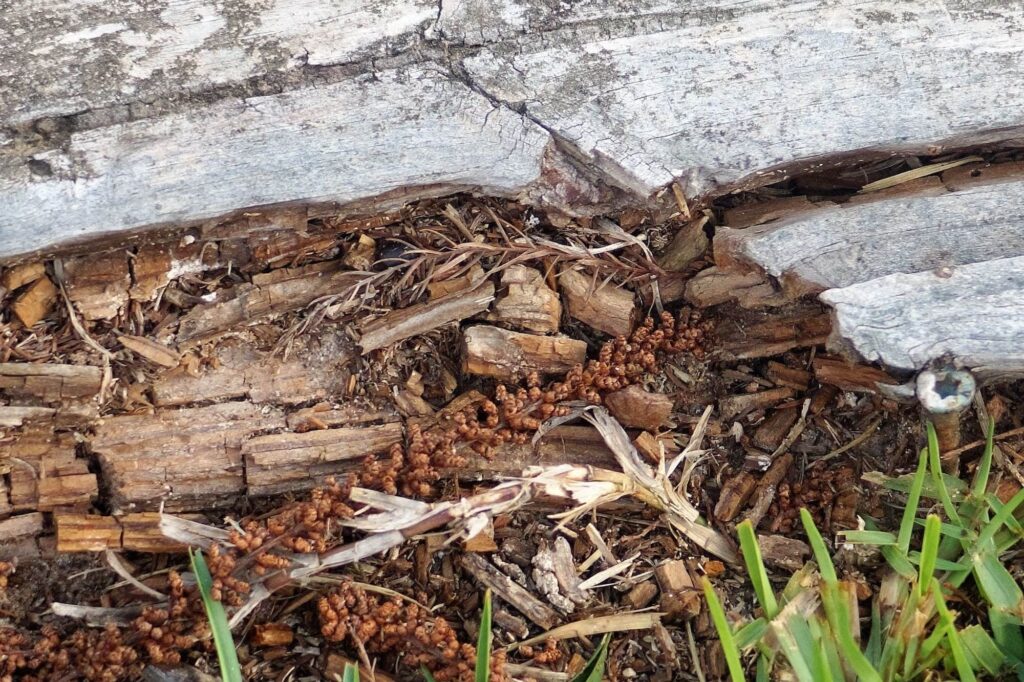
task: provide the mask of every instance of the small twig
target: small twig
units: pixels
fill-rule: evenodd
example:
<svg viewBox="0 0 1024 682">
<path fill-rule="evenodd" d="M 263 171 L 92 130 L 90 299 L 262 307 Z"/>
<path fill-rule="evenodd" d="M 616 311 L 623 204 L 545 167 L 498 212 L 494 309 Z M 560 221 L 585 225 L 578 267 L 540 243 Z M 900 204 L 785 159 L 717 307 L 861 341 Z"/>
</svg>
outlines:
<svg viewBox="0 0 1024 682">
<path fill-rule="evenodd" d="M 826 454 L 816 459 L 809 464 L 808 468 L 813 467 L 818 464 L 834 458 L 858 446 L 870 437 L 882 422 L 884 418 L 880 417 L 873 422 L 859 435 L 847 444 L 837 448 Z"/>
</svg>

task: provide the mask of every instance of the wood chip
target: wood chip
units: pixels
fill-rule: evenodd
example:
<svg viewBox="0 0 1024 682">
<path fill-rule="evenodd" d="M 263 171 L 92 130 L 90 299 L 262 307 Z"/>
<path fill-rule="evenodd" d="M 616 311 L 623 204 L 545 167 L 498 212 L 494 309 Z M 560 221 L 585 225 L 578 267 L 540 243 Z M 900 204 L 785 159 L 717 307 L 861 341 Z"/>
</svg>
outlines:
<svg viewBox="0 0 1024 682">
<path fill-rule="evenodd" d="M 780 387 L 756 393 L 742 394 L 726 397 L 719 401 L 719 409 L 723 420 L 728 421 L 732 420 L 756 409 L 764 409 L 794 397 L 797 393 L 789 387 Z"/>
<path fill-rule="evenodd" d="M 769 507 L 774 499 L 779 485 L 785 477 L 793 463 L 794 458 L 791 453 L 787 452 L 777 456 L 759 482 L 753 496 L 754 502 L 753 506 L 745 516 L 756 528 L 767 512 Z"/>
<path fill-rule="evenodd" d="M 664 269 L 670 271 L 682 271 L 692 262 L 704 254 L 707 249 L 709 241 L 704 228 L 708 221 L 707 215 L 701 215 L 688 223 L 678 230 L 672 240 L 658 259 L 659 265 Z"/>
<path fill-rule="evenodd" d="M 758 542 L 764 561 L 770 566 L 794 572 L 800 569 L 811 555 L 811 549 L 806 543 L 800 540 L 779 535 L 762 535 L 758 534 Z"/>
<path fill-rule="evenodd" d="M 779 386 L 787 386 L 796 390 L 801 391 L 807 390 L 813 377 L 812 373 L 805 370 L 791 368 L 777 361 L 769 361 L 766 367 L 765 376 L 775 384 Z"/>
<path fill-rule="evenodd" d="M 166 368 L 175 368 L 180 364 L 181 356 L 177 351 L 165 345 L 144 337 L 123 334 L 118 336 L 118 340 L 121 345 L 153 363 Z"/>
<path fill-rule="evenodd" d="M 0 285 L 9 292 L 36 281 L 46 275 L 45 263 L 38 261 L 37 262 L 25 263 L 13 266 L 5 270 L 0 278 Z"/>
<path fill-rule="evenodd" d="M 480 582 L 538 626 L 546 630 L 553 628 L 561 619 L 558 613 L 535 597 L 505 574 L 501 572 L 479 554 L 466 554 L 461 559 L 462 566 Z"/>
<path fill-rule="evenodd" d="M 538 270 L 521 265 L 513 265 L 502 272 L 502 286 L 505 292 L 495 304 L 490 320 L 518 329 L 541 334 L 553 333 L 558 331 L 561 318 L 562 308 L 558 293 L 547 286 L 542 275 Z"/>
<path fill-rule="evenodd" d="M 460 321 L 486 310 L 494 299 L 495 295 L 494 285 L 490 282 L 486 282 L 475 289 L 459 292 L 431 301 L 392 311 L 364 326 L 360 342 L 363 354 L 388 346 L 397 342 L 432 330 L 452 322 Z"/>
<path fill-rule="evenodd" d="M 721 522 L 731 522 L 746 505 L 757 486 L 757 480 L 753 474 L 745 471 L 741 471 L 727 480 L 723 487 L 718 500 L 714 509 L 714 517 Z"/>
<path fill-rule="evenodd" d="M 741 271 L 723 270 L 717 267 L 711 267 L 701 271 L 686 283 L 684 296 L 687 301 L 699 307 L 707 307 L 737 300 L 741 292 L 763 286 L 766 282 L 766 278 L 760 273 L 749 271 Z"/>
<path fill-rule="evenodd" d="M 57 533 L 57 549 L 62 552 L 99 552 L 108 550 L 117 551 L 121 549 L 122 528 L 117 519 L 109 516 L 81 514 L 59 513 L 54 516 Z"/>
<path fill-rule="evenodd" d="M 478 264 L 474 264 L 467 272 L 462 275 L 448 279 L 442 280 L 433 280 L 427 284 L 428 291 L 430 300 L 435 300 L 451 294 L 467 290 L 474 287 L 484 279 L 485 275 L 483 268 Z"/>
<path fill-rule="evenodd" d="M 751 439 L 752 445 L 768 452 L 773 452 L 780 446 L 799 417 L 800 408 L 796 407 L 774 410 L 757 428 Z"/>
<path fill-rule="evenodd" d="M 688 569 L 685 561 L 679 560 L 671 560 L 662 563 L 655 568 L 654 574 L 661 590 L 660 608 L 668 620 L 679 620 L 692 618 L 700 612 L 703 598 Z"/>
<path fill-rule="evenodd" d="M 652 603 L 658 594 L 658 588 L 654 582 L 655 581 L 647 580 L 636 584 L 625 596 L 625 600 L 633 610 L 639 610 L 645 608 Z"/>
<path fill-rule="evenodd" d="M 572 269 L 565 269 L 559 277 L 559 286 L 565 298 L 567 310 L 569 315 L 593 328 L 613 336 L 628 336 L 636 324 L 638 313 L 632 292 L 611 282 L 604 282 Z"/>
<path fill-rule="evenodd" d="M 265 647 L 290 646 L 294 640 L 294 633 L 291 627 L 284 623 L 272 623 L 259 624 L 254 627 L 252 633 L 249 638 L 249 642 L 252 646 L 261 647 Z"/>
<path fill-rule="evenodd" d="M 884 371 L 867 365 L 850 363 L 843 360 L 824 357 L 814 357 L 812 364 L 817 381 L 822 384 L 834 385 L 843 390 L 861 392 L 878 393 L 878 384 L 896 385 L 900 382 Z"/>
<path fill-rule="evenodd" d="M 815 303 L 800 302 L 776 309 L 768 313 L 760 311 L 739 311 L 726 317 L 715 330 L 719 340 L 718 352 L 723 358 L 739 360 L 774 356 L 793 349 L 823 344 L 828 340 L 832 327 L 831 317 L 825 308 Z"/>
<path fill-rule="evenodd" d="M 94 366 L 62 364 L 11 363 L 0 363 L 0 389 L 13 398 L 30 398 L 49 403 L 58 402 L 70 399 L 87 399 L 95 397 L 100 391 L 102 380 L 102 369 Z"/>
<path fill-rule="evenodd" d="M 123 249 L 67 259 L 63 261 L 64 282 L 67 288 L 68 297 L 75 305 L 85 319 L 91 321 L 112 319 L 125 307 L 129 299 L 128 289 L 131 284 L 127 255 Z"/>
<path fill-rule="evenodd" d="M 666 394 L 648 392 L 638 385 L 632 385 L 626 388 L 608 394 L 604 399 L 605 404 L 613 416 L 621 423 L 626 426 L 640 428 L 653 431 L 665 426 L 674 407 L 674 400 Z"/>
<path fill-rule="evenodd" d="M 541 336 L 521 333 L 483 325 L 478 325 L 466 329 L 463 336 L 463 369 L 465 373 L 483 376 L 490 376 L 503 381 L 512 381 L 524 377 L 534 371 L 544 375 L 565 373 L 575 365 L 585 362 L 586 342 L 562 336 Z"/>
<path fill-rule="evenodd" d="M 15 300 L 11 307 L 12 311 L 25 327 L 31 327 L 44 318 L 51 312 L 57 300 L 58 290 L 48 277 L 42 277 L 36 281 Z"/>
<path fill-rule="evenodd" d="M 356 243 L 352 245 L 346 253 L 342 260 L 344 264 L 358 271 L 369 271 L 376 259 L 376 243 L 374 239 L 365 234 L 360 234 Z"/>
</svg>

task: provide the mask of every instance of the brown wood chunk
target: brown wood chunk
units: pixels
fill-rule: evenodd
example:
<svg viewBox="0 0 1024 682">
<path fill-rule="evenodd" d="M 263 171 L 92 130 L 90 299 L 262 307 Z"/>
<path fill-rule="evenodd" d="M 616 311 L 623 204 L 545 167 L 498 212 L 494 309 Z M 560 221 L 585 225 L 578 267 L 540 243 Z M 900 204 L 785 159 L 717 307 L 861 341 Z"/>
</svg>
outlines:
<svg viewBox="0 0 1024 682">
<path fill-rule="evenodd" d="M 140 512 L 125 515 L 117 518 L 122 528 L 122 536 L 121 549 L 125 550 L 152 553 L 182 553 L 188 550 L 186 546 L 163 535 L 160 526 L 161 513 L 157 512 Z"/>
<path fill-rule="evenodd" d="M 153 363 L 166 368 L 176 368 L 180 362 L 182 356 L 175 350 L 165 345 L 144 337 L 129 335 L 119 335 L 118 340 L 123 346 L 138 355 Z"/>
<path fill-rule="evenodd" d="M 541 374 L 563 374 L 575 365 L 583 363 L 586 356 L 586 342 L 562 336 L 541 336 L 515 332 L 485 325 L 478 325 L 466 329 L 463 336 L 463 369 L 465 373 L 492 377 L 505 381 L 513 381 L 535 371 Z"/>
<path fill-rule="evenodd" d="M 57 402 L 69 399 L 92 398 L 99 393 L 102 381 L 102 370 L 98 367 L 83 365 L 54 364 L 6 363 L 0 363 L 0 391 L 13 398 L 32 398 L 45 402 Z"/>
<path fill-rule="evenodd" d="M 0 544 L 39 536 L 44 532 L 44 514 L 37 512 L 33 512 L 15 516 L 0 522 Z"/>
<path fill-rule="evenodd" d="M 460 321 L 486 310 L 494 299 L 495 295 L 494 285 L 490 282 L 486 282 L 473 289 L 454 293 L 439 299 L 392 311 L 364 326 L 360 343 L 364 355 L 374 350 L 385 347 L 397 342 L 432 330 L 452 322 Z"/>
<path fill-rule="evenodd" d="M 752 289 L 766 284 L 766 279 L 762 274 L 754 272 L 723 270 L 717 267 L 710 267 L 701 271 L 686 283 L 684 296 L 687 301 L 699 307 L 707 307 L 737 300 L 741 292 Z"/>
<path fill-rule="evenodd" d="M 450 472 L 463 480 L 476 480 L 498 478 L 505 476 L 519 476 L 526 467 L 536 465 L 552 466 L 559 464 L 572 464 L 612 469 L 617 466 L 617 459 L 595 428 L 588 426 L 562 425 L 552 429 L 543 436 L 537 445 L 505 443 L 497 447 L 493 456 L 483 456 L 473 451 L 467 446 L 459 447 L 459 454 L 467 459 L 466 465 Z"/>
<path fill-rule="evenodd" d="M 559 623 L 561 619 L 558 613 L 500 571 L 479 554 L 465 554 L 461 560 L 462 566 L 481 583 L 541 628 L 549 630 Z"/>
<path fill-rule="evenodd" d="M 684 225 L 677 231 L 672 240 L 658 259 L 659 265 L 664 269 L 670 271 L 681 271 L 706 252 L 709 241 L 704 229 L 709 219 L 706 215 L 702 215 Z"/>
<path fill-rule="evenodd" d="M 768 452 L 773 452 L 782 444 L 790 430 L 799 418 L 799 408 L 793 407 L 774 411 L 758 426 L 753 435 L 751 441 L 754 446 Z"/>
<path fill-rule="evenodd" d="M 679 620 L 691 618 L 700 613 L 702 600 L 701 592 L 696 586 L 685 562 L 681 560 L 670 560 L 662 563 L 655 568 L 654 574 L 661 590 L 660 610 L 666 613 L 666 620 Z"/>
<path fill-rule="evenodd" d="M 290 646 L 294 640 L 294 633 L 292 629 L 289 625 L 282 623 L 267 623 L 254 626 L 252 635 L 249 638 L 249 642 L 252 646 L 261 647 L 267 647 Z"/>
<path fill-rule="evenodd" d="M 342 262 L 355 270 L 362 271 L 369 271 L 376 258 L 376 243 L 374 239 L 365 234 L 360 234 L 357 241 L 348 250 L 343 257 Z"/>
<path fill-rule="evenodd" d="M 37 262 L 25 263 L 13 266 L 5 270 L 0 278 L 0 286 L 8 292 L 13 291 L 38 280 L 46 275 L 45 263 L 38 261 Z"/>
<path fill-rule="evenodd" d="M 760 392 L 735 395 L 724 398 L 719 401 L 719 409 L 723 420 L 732 420 L 754 410 L 767 408 L 795 396 L 796 392 L 788 387 L 779 387 Z"/>
<path fill-rule="evenodd" d="M 129 300 L 128 290 L 131 283 L 127 256 L 125 250 L 119 250 L 66 259 L 63 263 L 64 277 L 69 298 L 76 306 L 86 320 L 108 320 L 116 317 Z"/>
<path fill-rule="evenodd" d="M 482 267 L 478 264 L 475 264 L 463 274 L 457 277 L 441 280 L 433 280 L 427 284 L 427 288 L 429 296 L 429 300 L 435 300 L 451 294 L 467 290 L 474 287 L 484 279 L 485 275 Z"/>
<path fill-rule="evenodd" d="M 714 510 L 714 517 L 722 522 L 732 521 L 746 505 L 757 486 L 757 480 L 750 472 L 742 471 L 727 480 L 722 489 Z"/>
<path fill-rule="evenodd" d="M 771 361 L 767 364 L 765 376 L 775 384 L 779 386 L 787 386 L 796 390 L 801 391 L 807 390 L 813 377 L 812 373 L 805 370 L 791 368 L 779 362 Z"/>
<path fill-rule="evenodd" d="M 54 432 L 52 424 L 34 426 L 23 431 L 17 438 L 6 444 L 0 446 L 0 460 L 10 464 L 9 479 L 10 483 L 9 500 L 14 511 L 47 511 L 57 508 L 88 508 L 98 495 L 98 485 L 96 476 L 88 470 L 88 461 L 77 457 L 77 444 L 73 435 L 66 432 Z"/>
<path fill-rule="evenodd" d="M 719 353 L 726 359 L 748 359 L 774 356 L 792 349 L 823 344 L 827 341 L 832 328 L 831 317 L 825 308 L 815 303 L 798 302 L 769 312 L 745 310 L 738 310 L 724 318 L 715 330 L 719 340 Z"/>
<path fill-rule="evenodd" d="M 547 286 L 542 275 L 538 270 L 521 265 L 513 265 L 502 272 L 502 286 L 505 291 L 495 304 L 493 311 L 489 319 L 515 328 L 537 333 L 553 333 L 558 331 L 562 312 L 562 308 L 558 293 Z"/>
<path fill-rule="evenodd" d="M 811 555 L 811 549 L 806 543 L 800 540 L 779 535 L 762 535 L 758 534 L 758 543 L 765 563 L 771 566 L 794 572 L 800 569 Z"/>
<path fill-rule="evenodd" d="M 358 467 L 365 456 L 383 454 L 394 444 L 401 442 L 403 434 L 402 423 L 391 423 L 374 426 L 343 428 L 312 431 L 305 433 L 283 433 L 254 437 L 245 442 L 241 449 L 246 465 L 246 482 L 251 496 L 276 494 L 281 492 L 309 489 L 322 482 L 329 476 L 344 473 Z"/>
<path fill-rule="evenodd" d="M 658 596 L 658 588 L 654 582 L 655 581 L 647 580 L 636 584 L 626 595 L 625 600 L 633 610 L 637 610 L 645 608 Z"/>
<path fill-rule="evenodd" d="M 110 516 L 64 513 L 57 513 L 54 518 L 57 534 L 57 550 L 61 552 L 95 552 L 109 550 L 120 551 L 122 547 L 121 539 L 122 535 L 121 525 L 116 518 Z"/>
<path fill-rule="evenodd" d="M 633 385 L 609 394 L 604 399 L 605 404 L 613 416 L 625 426 L 639 428 L 654 431 L 661 427 L 665 426 L 674 407 L 674 402 L 670 396 L 664 394 L 648 392 L 638 385 Z"/>
<path fill-rule="evenodd" d="M 819 383 L 833 385 L 843 390 L 852 391 L 878 393 L 878 384 L 894 385 L 900 383 L 883 370 L 866 365 L 858 364 L 852 364 L 843 360 L 824 357 L 817 357 L 812 361 L 815 377 Z"/>
<path fill-rule="evenodd" d="M 11 306 L 12 311 L 25 327 L 31 327 L 44 318 L 53 308 L 58 296 L 58 290 L 48 277 L 43 277 L 37 280 L 20 295 Z"/>
<path fill-rule="evenodd" d="M 613 283 L 595 279 L 575 270 L 565 269 L 558 278 L 559 286 L 565 298 L 567 310 L 569 315 L 593 328 L 613 336 L 628 336 L 636 324 L 638 313 L 632 292 Z"/>
</svg>

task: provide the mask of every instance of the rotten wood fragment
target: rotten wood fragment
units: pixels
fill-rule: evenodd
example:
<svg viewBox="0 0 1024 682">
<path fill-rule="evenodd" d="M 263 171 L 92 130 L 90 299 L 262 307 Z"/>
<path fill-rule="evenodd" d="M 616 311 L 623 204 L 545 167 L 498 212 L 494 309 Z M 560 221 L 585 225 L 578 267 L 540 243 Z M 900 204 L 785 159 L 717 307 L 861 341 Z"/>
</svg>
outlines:
<svg viewBox="0 0 1024 682">
<path fill-rule="evenodd" d="M 623 426 L 641 428 L 652 432 L 666 425 L 674 407 L 674 401 L 670 396 L 660 393 L 648 392 L 638 385 L 633 385 L 611 393 L 604 397 L 604 402 L 611 413 Z"/>
<path fill-rule="evenodd" d="M 91 321 L 112 319 L 125 307 L 129 299 L 128 289 L 131 284 L 127 255 L 121 248 L 112 251 L 65 259 L 63 263 L 63 277 L 68 296 L 85 319 Z"/>
<path fill-rule="evenodd" d="M 550 630 L 561 621 L 560 615 L 496 568 L 479 554 L 466 554 L 461 559 L 462 566 L 482 584 L 537 625 L 545 630 Z"/>
<path fill-rule="evenodd" d="M 809 200 L 806 196 L 799 195 L 795 196 L 774 198 L 766 201 L 745 204 L 724 211 L 723 220 L 723 225 L 732 228 L 745 228 L 777 221 L 794 216 L 807 213 L 816 209 L 817 205 Z"/>
<path fill-rule="evenodd" d="M 841 359 L 818 356 L 813 359 L 812 364 L 816 380 L 821 384 L 833 385 L 843 390 L 877 393 L 879 384 L 886 385 L 895 385 L 900 382 L 884 371 L 870 366 L 850 363 Z"/>
<path fill-rule="evenodd" d="M 652 603 L 658 594 L 658 588 L 653 580 L 646 580 L 634 586 L 625 596 L 625 602 L 634 610 L 639 610 L 645 608 Z"/>
<path fill-rule="evenodd" d="M 430 300 L 435 300 L 454 293 L 466 290 L 475 286 L 483 280 L 485 276 L 483 269 L 479 264 L 475 264 L 461 276 L 443 280 L 433 280 L 427 283 L 427 287 Z"/>
<path fill-rule="evenodd" d="M 463 336 L 463 369 L 465 373 L 492 377 L 504 381 L 514 381 L 535 371 L 543 375 L 564 374 L 575 365 L 583 363 L 586 357 L 586 342 L 563 336 L 541 336 L 515 332 L 485 325 L 476 325 L 465 330 Z"/>
<path fill-rule="evenodd" d="M 63 552 L 86 552 L 119 551 L 122 546 L 122 527 L 116 518 L 110 516 L 81 514 L 59 513 L 54 518 L 57 534 L 57 550 Z"/>
<path fill-rule="evenodd" d="M 43 277 L 37 280 L 18 296 L 11 306 L 11 310 L 25 327 L 31 327 L 48 315 L 55 305 L 58 295 L 58 289 L 48 277 Z"/>
<path fill-rule="evenodd" d="M 754 502 L 752 507 L 745 516 L 745 519 L 750 520 L 755 530 L 768 510 L 776 495 L 778 487 L 787 474 L 794 461 L 793 454 L 786 452 L 776 457 L 759 482 L 753 496 Z"/>
<path fill-rule="evenodd" d="M 658 565 L 654 570 L 654 575 L 660 587 L 661 595 L 659 610 L 665 613 L 665 620 L 674 621 L 684 620 L 695 617 L 701 610 L 702 598 L 700 590 L 695 584 L 685 561 L 679 560 L 669 560 Z"/>
<path fill-rule="evenodd" d="M 783 442 L 799 418 L 800 412 L 800 407 L 792 407 L 773 411 L 756 429 L 750 441 L 756 447 L 768 452 L 774 452 Z"/>
<path fill-rule="evenodd" d="M 0 363 L 0 392 L 10 397 L 22 399 L 29 398 L 48 403 L 53 403 L 71 399 L 89 399 L 98 395 L 102 382 L 102 368 L 85 365 L 18 363 Z"/>
<path fill-rule="evenodd" d="M 0 543 L 8 543 L 38 536 L 43 534 L 45 527 L 44 515 L 38 511 L 14 516 L 0 522 Z"/>
<path fill-rule="evenodd" d="M 4 271 L 2 277 L 0 277 L 0 287 L 9 292 L 13 291 L 38 280 L 46 275 L 46 271 L 45 264 L 41 261 L 35 261 L 12 266 Z"/>
<path fill-rule="evenodd" d="M 541 334 L 558 332 L 562 312 L 562 308 L 558 293 L 547 286 L 542 275 L 538 270 L 517 264 L 509 267 L 502 273 L 502 286 L 505 292 L 497 301 L 488 320 L 509 326 L 513 328 Z"/>
<path fill-rule="evenodd" d="M 290 430 L 302 432 L 312 430 L 366 424 L 377 422 L 396 422 L 400 420 L 400 416 L 389 406 L 382 407 L 371 404 L 353 401 L 349 401 L 334 407 L 324 403 L 289 413 L 287 417 L 287 425 Z"/>
<path fill-rule="evenodd" d="M 364 355 L 375 350 L 391 345 L 400 341 L 432 330 L 450 323 L 460 321 L 484 311 L 489 307 L 495 296 L 494 284 L 486 282 L 471 290 L 459 292 L 431 301 L 392 311 L 363 326 L 360 344 Z"/>
<path fill-rule="evenodd" d="M 832 328 L 831 318 L 826 309 L 815 303 L 799 302 L 766 313 L 761 311 L 738 310 L 733 314 L 726 315 L 715 330 L 720 344 L 716 352 L 726 359 L 749 359 L 774 356 L 793 349 L 819 345 L 827 342 Z"/>
<path fill-rule="evenodd" d="M 284 433 L 253 437 L 242 444 L 241 450 L 245 463 L 245 477 L 249 495 L 254 496 L 269 495 L 289 491 L 306 490 L 322 483 L 327 477 L 347 472 L 357 468 L 365 456 L 383 454 L 394 444 L 402 441 L 403 427 L 399 422 L 374 426 L 354 427 L 312 431 L 305 433 Z"/>
<path fill-rule="evenodd" d="M 145 337 L 121 334 L 117 336 L 120 344 L 134 353 L 157 365 L 167 368 L 176 368 L 181 360 L 181 355 L 175 350 L 165 345 Z"/>
<path fill-rule="evenodd" d="M 672 240 L 658 259 L 658 263 L 664 270 L 676 272 L 681 271 L 706 252 L 709 243 L 705 230 L 708 219 L 708 215 L 703 215 L 690 221 L 677 231 Z"/>
<path fill-rule="evenodd" d="M 162 504 L 168 512 L 199 510 L 231 506 L 245 491 L 245 478 L 242 457 L 242 443 L 256 434 L 285 427 L 285 419 L 279 411 L 245 402 L 228 402 L 204 407 L 180 409 L 159 409 L 154 414 L 124 415 L 107 418 L 96 426 L 94 435 L 87 440 L 87 446 L 97 457 L 110 492 L 110 503 L 115 513 L 158 509 Z"/>
<path fill-rule="evenodd" d="M 161 513 L 157 512 L 138 512 L 117 517 L 122 529 L 121 550 L 154 553 L 183 553 L 187 551 L 187 546 L 164 535 L 160 527 Z"/>
<path fill-rule="evenodd" d="M 493 456 L 487 457 L 474 452 L 468 446 L 459 448 L 459 454 L 467 459 L 466 465 L 449 472 L 463 480 L 493 479 L 508 476 L 519 476 L 526 467 L 535 465 L 552 466 L 560 464 L 570 464 L 615 470 L 618 461 L 599 433 L 590 426 L 563 425 L 546 432 L 537 445 L 505 443 L 497 447 Z"/>
<path fill-rule="evenodd" d="M 318 298 L 344 291 L 359 282 L 361 275 L 350 271 L 340 270 L 340 264 L 333 261 L 295 268 L 274 270 L 269 273 L 254 275 L 251 282 L 217 292 L 214 301 L 193 307 L 181 320 L 177 337 L 179 345 L 185 342 L 194 343 L 271 314 L 282 313 L 304 308 Z"/>
<path fill-rule="evenodd" d="M 636 324 L 638 313 L 632 292 L 611 282 L 604 282 L 572 269 L 562 270 L 558 280 L 560 288 L 565 298 L 567 311 L 570 316 L 593 328 L 613 336 L 628 336 Z"/>
<path fill-rule="evenodd" d="M 796 392 L 788 387 L 779 387 L 760 392 L 735 395 L 724 398 L 719 401 L 719 408 L 722 419 L 728 421 L 734 419 L 754 410 L 764 409 L 796 396 Z"/>
<path fill-rule="evenodd" d="M 758 534 L 757 538 L 764 562 L 770 566 L 793 572 L 798 571 L 811 556 L 811 548 L 801 540 L 780 535 L 764 535 Z"/>
<path fill-rule="evenodd" d="M 777 361 L 769 361 L 766 367 L 765 376 L 775 384 L 779 386 L 787 386 L 798 391 L 803 391 L 807 390 L 814 375 L 808 371 L 789 367 Z"/>
<path fill-rule="evenodd" d="M 717 503 L 714 509 L 714 515 L 716 519 L 722 522 L 732 521 L 746 505 L 757 486 L 757 480 L 750 472 L 742 471 L 728 479 L 723 486 Z"/>
<path fill-rule="evenodd" d="M 689 303 L 703 308 L 737 300 L 742 296 L 748 301 L 752 299 L 752 292 L 761 293 L 766 286 L 773 295 L 775 293 L 762 274 L 755 272 L 738 272 L 723 270 L 717 267 L 709 267 L 699 272 L 686 283 L 684 297 Z M 746 307 L 757 307 L 748 305 Z"/>
<path fill-rule="evenodd" d="M 364 234 L 360 234 L 357 240 L 348 250 L 341 261 L 346 265 L 358 271 L 369 271 L 376 258 L 376 241 L 368 235 Z"/>
<path fill-rule="evenodd" d="M 54 432 L 52 425 L 38 425 L 24 430 L 11 442 L 0 445 L 0 461 L 9 466 L 9 500 L 12 511 L 49 511 L 57 508 L 86 509 L 99 496 L 97 476 L 90 472 L 88 460 L 77 457 L 77 441 L 70 432 Z"/>
</svg>

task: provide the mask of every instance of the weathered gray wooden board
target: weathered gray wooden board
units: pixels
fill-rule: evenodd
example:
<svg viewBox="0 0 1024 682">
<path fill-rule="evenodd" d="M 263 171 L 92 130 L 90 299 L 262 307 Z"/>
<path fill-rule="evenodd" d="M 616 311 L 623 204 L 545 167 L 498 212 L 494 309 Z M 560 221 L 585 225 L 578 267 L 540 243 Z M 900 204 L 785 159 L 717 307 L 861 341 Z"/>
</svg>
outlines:
<svg viewBox="0 0 1024 682">
<path fill-rule="evenodd" d="M 852 285 L 896 273 L 911 273 L 1020 255 L 1024 256 L 1024 177 L 1015 182 L 978 186 L 936 196 L 914 196 L 817 210 L 775 223 L 742 229 L 718 228 L 713 246 L 718 263 L 745 262 L 782 280 L 784 287 L 797 294 L 815 292 Z"/>
<path fill-rule="evenodd" d="M 287 85 L 286 73 L 303 67 L 347 63 L 375 57 L 409 46 L 437 17 L 437 4 L 432 0 L 393 0 L 370 2 L 359 0 L 272 0 L 268 2 L 196 0 L 13 0 L 0 3 L 0 108 L 6 125 L 121 105 L 143 110 L 154 100 L 182 97 L 211 87 L 237 85 L 253 77 L 273 75 L 269 87 Z"/>
<path fill-rule="evenodd" d="M 44 164 L 49 174 L 41 178 L 25 165 L 0 175 L 0 251 L 8 254 L 29 251 L 71 239 L 120 229 L 214 217 L 245 207 L 299 200 L 347 202 L 410 186 L 476 189 L 501 195 L 520 192 L 538 179 L 547 138 L 545 131 L 508 110 L 494 107 L 489 101 L 431 67 L 413 66 L 265 97 L 223 100 L 203 109 L 75 133 L 66 146 L 34 155 L 36 164 Z"/>
<path fill-rule="evenodd" d="M 820 298 L 834 308 L 835 325 L 833 331 L 837 343 L 851 348 L 867 360 L 878 361 L 895 368 L 918 369 L 945 355 L 985 376 L 1024 372 L 1024 257 L 1015 257 L 962 266 L 943 273 L 929 272 L 891 275 L 859 284 L 824 292 Z"/>
<path fill-rule="evenodd" d="M 1018 87 L 1024 49 L 1024 5 L 964 0 L 857 1 L 711 0 L 687 3 L 647 0 L 558 3 L 548 0 L 374 0 L 253 0 L 225 3 L 208 0 L 27 0 L 4 4 L 0 24 L 0 259 L 84 236 L 194 220 L 269 203 L 364 200 L 402 187 L 410 195 L 467 188 L 579 208 L 609 198 L 581 180 L 579 172 L 632 192 L 636 202 L 678 176 L 691 194 L 770 176 L 771 169 L 868 148 L 890 149 L 1013 137 L 1024 124 L 1024 89 Z"/>
</svg>

